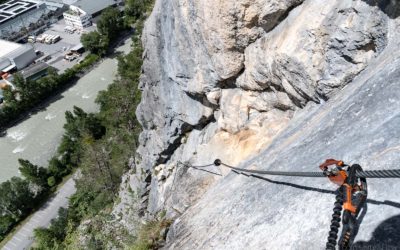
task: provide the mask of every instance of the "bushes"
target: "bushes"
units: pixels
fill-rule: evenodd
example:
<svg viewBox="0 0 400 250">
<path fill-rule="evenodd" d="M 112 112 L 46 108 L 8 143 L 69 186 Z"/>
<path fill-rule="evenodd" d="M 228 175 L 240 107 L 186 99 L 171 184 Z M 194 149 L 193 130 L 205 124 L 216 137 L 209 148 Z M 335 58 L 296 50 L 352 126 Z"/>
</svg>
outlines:
<svg viewBox="0 0 400 250">
<path fill-rule="evenodd" d="M 19 159 L 20 166 L 19 170 L 25 179 L 14 177 L 10 180 L 0 184 L 0 240 L 12 229 L 12 227 L 29 215 L 31 211 L 40 206 L 41 202 L 48 198 L 49 194 L 53 191 L 56 185 L 80 163 L 82 155 L 82 139 L 90 137 L 101 139 L 106 132 L 100 121 L 92 114 L 88 114 L 78 107 L 74 107 L 73 112 L 66 112 L 66 116 L 67 122 L 64 126 L 65 132 L 60 146 L 57 152 L 58 154 L 50 160 L 48 168 L 39 167 L 31 163 L 27 160 Z M 45 231 L 41 231 L 43 237 L 50 237 Z"/>
<path fill-rule="evenodd" d="M 158 249 L 162 247 L 165 242 L 166 235 L 169 227 L 172 223 L 172 221 L 165 218 L 162 214 L 159 219 L 147 222 L 145 225 L 143 225 L 139 231 L 138 236 L 134 244 L 130 248 L 130 250 L 141 250 Z"/>
<path fill-rule="evenodd" d="M 20 170 L 25 179 L 15 177 L 8 181 L 0 184 L 0 240 L 20 221 L 22 220 L 46 198 L 61 180 L 65 176 L 71 173 L 73 169 L 79 165 L 85 156 L 86 161 L 96 161 L 95 169 L 90 169 L 100 173 L 104 181 L 99 184 L 93 183 L 101 180 L 93 179 L 92 183 L 96 184 L 97 190 L 88 192 L 84 190 L 77 193 L 75 200 L 82 202 L 77 208 L 85 210 L 73 213 L 75 217 L 80 219 L 84 215 L 96 213 L 112 201 L 119 182 L 119 177 L 127 165 L 120 163 L 116 169 L 111 169 L 110 164 L 103 153 L 99 154 L 104 148 L 90 145 L 97 140 L 101 141 L 102 137 L 106 134 L 106 127 L 102 125 L 103 121 L 94 114 L 88 114 L 78 107 L 74 107 L 73 112 L 66 112 L 66 118 L 67 122 L 64 126 L 65 131 L 56 155 L 49 162 L 48 168 L 39 167 L 26 160 L 20 159 Z M 89 54 L 84 60 L 59 75 L 51 68 L 48 75 L 36 81 L 26 81 L 20 74 L 16 74 L 14 84 L 17 88 L 17 92 L 7 88 L 4 92 L 5 105 L 0 109 L 0 128 L 5 127 L 26 112 L 38 105 L 46 98 L 59 89 L 64 87 L 72 81 L 77 78 L 77 74 L 82 73 L 100 60 L 100 56 L 95 54 Z M 107 10 L 105 20 L 113 19 L 113 22 L 103 22 L 101 26 L 103 31 L 115 38 L 117 33 L 123 28 L 123 23 L 118 12 L 117 20 L 115 18 L 115 10 Z M 41 235 L 44 243 L 55 236 L 45 230 L 39 230 L 37 235 Z M 93 148 L 91 155 L 83 154 L 83 147 Z M 99 192 L 105 185 L 107 186 L 107 192 Z M 117 150 L 110 149 L 113 154 Z M 62 239 L 65 236 L 59 235 Z M 82 196 L 78 197 L 81 192 Z"/>
<path fill-rule="evenodd" d="M 104 55 L 107 51 L 110 43 L 114 41 L 118 36 L 120 32 L 126 28 L 121 14 L 117 9 L 113 8 L 108 8 L 103 11 L 97 24 L 98 31 L 93 31 L 88 33 L 81 36 L 81 42 L 87 51 L 88 50 L 92 53 L 99 55 Z"/>
<path fill-rule="evenodd" d="M 11 230 L 15 223 L 15 221 L 10 215 L 6 215 L 4 216 L 0 216 L 0 241 L 2 241 L 7 233 Z"/>
<path fill-rule="evenodd" d="M 36 242 L 36 247 L 32 248 L 33 249 L 62 249 L 61 245 L 67 233 L 68 219 L 68 210 L 64 208 L 60 208 L 58 212 L 58 216 L 56 219 L 52 219 L 49 228 L 38 228 L 34 229 L 34 233 Z"/>
<path fill-rule="evenodd" d="M 52 181 L 58 182 L 62 179 L 61 178 L 71 173 L 72 169 L 72 168 L 68 166 L 66 162 L 64 163 L 61 162 L 58 158 L 54 156 L 51 159 L 49 162 L 47 170 L 48 172 L 48 182 L 54 182 Z M 53 186 L 51 185 L 49 184 L 49 186 Z M 51 181 L 49 180 L 52 179 Z"/>
<path fill-rule="evenodd" d="M 7 233 L 11 230 L 14 225 L 28 214 L 30 213 L 37 203 L 36 198 L 38 197 L 30 188 L 29 182 L 18 177 L 14 177 L 9 180 L 0 184 L 0 239 L 3 239 Z"/>
<path fill-rule="evenodd" d="M 141 20 L 145 19 L 144 15 L 151 10 L 154 0 L 127 0 L 126 3 L 126 10 L 125 10 L 127 17 L 136 21 L 137 20 Z"/>
<path fill-rule="evenodd" d="M 106 52 L 109 44 L 109 40 L 104 36 L 102 36 L 99 32 L 95 31 L 93 31 L 88 33 L 81 36 L 81 42 L 85 49 L 89 51 L 94 54 L 100 55 L 104 55 Z"/>
<path fill-rule="evenodd" d="M 19 74 L 14 74 L 14 83 L 18 91 L 13 91 L 9 88 L 4 91 L 4 97 L 5 105 L 0 110 L 0 128 L 5 127 L 20 116 L 23 113 L 35 107 L 48 97 L 53 95 L 59 89 L 64 87 L 76 78 L 78 73 L 82 72 L 99 60 L 99 56 L 89 54 L 82 62 L 67 70 L 62 74 L 58 75 L 53 69 L 49 69 L 49 73 L 47 76 L 35 81 L 27 81 Z"/>
<path fill-rule="evenodd" d="M 48 170 L 42 167 L 39 167 L 31 163 L 28 160 L 18 159 L 20 165 L 19 170 L 21 172 L 22 176 L 24 176 L 27 181 L 32 183 L 44 190 L 48 189 L 47 179 L 48 177 Z"/>
<path fill-rule="evenodd" d="M 104 237 L 103 226 L 107 223 L 101 219 L 104 214 L 108 215 L 115 200 L 120 184 L 122 174 L 129 168 L 128 164 L 129 160 L 134 154 L 141 129 L 136 119 L 135 112 L 141 96 L 138 87 L 142 61 L 142 49 L 139 38 L 139 30 L 133 39 L 135 48 L 127 55 L 119 57 L 118 64 L 118 71 L 119 77 L 105 91 L 101 91 L 96 100 L 100 107 L 100 112 L 96 114 L 87 114 L 76 108 L 73 113 L 66 113 L 67 123 L 64 127 L 66 131 L 58 151 L 61 158 L 53 162 L 49 168 L 56 173 L 60 170 L 76 166 L 80 166 L 81 176 L 76 182 L 77 191 L 70 199 L 66 223 L 59 223 L 64 225 L 66 235 L 53 233 L 52 226 L 47 230 L 38 230 L 35 236 L 41 244 L 41 249 L 73 248 L 85 249 L 75 241 L 80 237 L 77 228 L 81 221 L 85 219 L 85 238 L 89 239 L 86 248 L 108 246 L 111 236 Z M 144 241 L 146 249 L 157 246 L 160 242 L 171 221 L 162 219 L 149 223 L 139 238 L 138 244 Z M 104 27 L 103 35 L 110 34 L 110 30 Z M 143 20 L 134 19 L 140 28 Z M 84 61 L 98 60 L 92 56 Z M 80 70 L 78 64 L 73 70 Z M 144 19 L 144 15 L 140 15 L 140 19 Z M 62 240 L 58 236 L 66 236 Z M 56 178 L 56 174 L 51 174 Z"/>
<path fill-rule="evenodd" d="M 98 61 L 99 61 L 100 58 L 101 57 L 95 54 L 90 54 L 86 56 L 85 59 L 78 64 L 74 65 L 74 70 L 78 71 L 76 72 L 80 72 L 84 70 L 85 70 L 93 65 Z"/>
</svg>

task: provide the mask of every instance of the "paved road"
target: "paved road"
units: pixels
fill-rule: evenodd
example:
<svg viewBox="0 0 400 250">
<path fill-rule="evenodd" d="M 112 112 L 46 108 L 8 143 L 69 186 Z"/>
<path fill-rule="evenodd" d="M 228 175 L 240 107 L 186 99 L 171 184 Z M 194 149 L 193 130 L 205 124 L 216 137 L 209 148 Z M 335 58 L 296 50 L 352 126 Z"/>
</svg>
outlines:
<svg viewBox="0 0 400 250">
<path fill-rule="evenodd" d="M 76 192 L 75 184 L 73 178 L 71 178 L 61 188 L 52 199 L 48 200 L 42 208 L 37 212 L 34 215 L 13 237 L 1 250 L 16 250 L 29 249 L 29 247 L 33 241 L 33 230 L 38 227 L 47 227 L 50 223 L 51 219 L 56 217 L 60 207 L 67 207 L 68 203 L 68 198 Z"/>
</svg>

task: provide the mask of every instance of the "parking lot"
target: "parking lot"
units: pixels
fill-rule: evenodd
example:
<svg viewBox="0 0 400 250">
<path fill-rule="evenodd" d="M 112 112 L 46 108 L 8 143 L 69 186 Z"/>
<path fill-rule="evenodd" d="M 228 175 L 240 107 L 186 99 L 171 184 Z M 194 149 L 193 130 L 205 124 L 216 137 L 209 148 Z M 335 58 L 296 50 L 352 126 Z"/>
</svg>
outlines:
<svg viewBox="0 0 400 250">
<path fill-rule="evenodd" d="M 64 18 L 56 23 L 51 25 L 52 26 L 43 33 L 51 35 L 59 35 L 62 39 L 56 43 L 52 44 L 38 43 L 39 42 L 34 43 L 35 50 L 38 50 L 44 53 L 44 56 L 48 56 L 52 57 L 46 62 L 55 68 L 59 70 L 59 73 L 63 73 L 66 69 L 71 67 L 76 64 L 76 60 L 71 62 L 64 60 L 64 56 L 67 51 L 76 45 L 80 43 L 80 38 L 81 34 L 76 32 L 72 34 L 70 34 L 64 31 L 65 25 Z M 95 31 L 96 27 L 94 26 L 90 26 L 85 29 L 85 32 Z"/>
</svg>

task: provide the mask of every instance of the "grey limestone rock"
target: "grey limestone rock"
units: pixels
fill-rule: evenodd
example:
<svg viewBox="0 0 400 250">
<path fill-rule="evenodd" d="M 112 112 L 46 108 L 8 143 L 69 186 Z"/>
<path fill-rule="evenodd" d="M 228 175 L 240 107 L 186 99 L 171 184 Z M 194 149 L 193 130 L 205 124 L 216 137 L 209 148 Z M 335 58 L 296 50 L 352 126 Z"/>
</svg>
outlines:
<svg viewBox="0 0 400 250">
<path fill-rule="evenodd" d="M 138 153 L 140 160 L 132 179 L 143 202 L 139 208 L 144 218 L 149 218 L 164 210 L 175 222 L 168 234 L 167 249 L 320 249 L 324 247 L 334 197 L 330 193 L 334 188 L 325 180 L 295 179 L 289 178 L 253 179 L 236 175 L 223 168 L 208 167 L 202 170 L 184 167 L 181 162 L 196 165 L 210 164 L 217 157 L 229 164 L 262 169 L 313 171 L 324 159 L 332 157 L 360 163 L 367 168 L 391 167 L 399 159 L 396 155 L 400 131 L 398 126 L 399 74 L 400 63 L 398 59 L 400 46 L 399 27 L 400 4 L 396 1 L 382 0 L 350 0 L 336 1 L 314 0 L 257 1 L 243 0 L 201 1 L 179 0 L 157 0 L 153 12 L 147 21 L 143 33 L 144 61 L 141 79 L 142 100 L 136 113 L 143 130 L 140 136 Z M 371 183 L 371 202 L 356 240 L 364 246 L 380 223 L 398 214 L 399 192 L 383 192 L 398 185 L 392 180 L 382 183 L 374 179 Z M 314 203 L 318 204 L 321 212 L 316 213 Z"/>
<path fill-rule="evenodd" d="M 231 173 L 206 192 L 198 202 L 187 210 L 173 225 L 170 231 L 168 249 L 324 249 L 328 234 L 336 186 L 324 178 L 302 178 L 267 176 L 260 178 L 253 178 Z M 321 105 L 311 104 L 295 115 L 284 132 L 277 136 L 269 147 L 251 160 L 243 162 L 239 167 L 284 171 L 318 171 L 318 165 L 327 158 L 343 159 L 347 163 L 360 163 L 365 170 L 398 168 L 400 131 L 400 68 L 399 51 L 389 50 L 377 61 L 373 63 L 338 95 Z M 400 238 L 395 232 L 399 230 L 398 220 L 400 203 L 399 185 L 397 179 L 368 179 L 369 198 L 359 230 L 354 242 L 354 246 L 378 248 L 384 246 L 390 249 L 397 249 Z"/>
</svg>

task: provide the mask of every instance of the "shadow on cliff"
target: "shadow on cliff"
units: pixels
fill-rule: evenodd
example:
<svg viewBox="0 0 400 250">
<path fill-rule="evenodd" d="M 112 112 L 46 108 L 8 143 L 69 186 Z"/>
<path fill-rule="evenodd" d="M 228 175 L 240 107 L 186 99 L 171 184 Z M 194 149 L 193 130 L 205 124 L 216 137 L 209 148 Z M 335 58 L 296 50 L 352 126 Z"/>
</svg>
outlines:
<svg viewBox="0 0 400 250">
<path fill-rule="evenodd" d="M 191 168 L 193 168 L 199 171 L 206 172 L 214 175 L 221 176 L 222 176 L 222 174 L 211 171 L 208 170 L 195 167 L 192 166 Z"/>
<path fill-rule="evenodd" d="M 382 11 L 389 17 L 393 19 L 394 19 L 400 16 L 400 2 L 397 0 L 361 0 L 371 6 L 376 6 Z"/>
<path fill-rule="evenodd" d="M 389 218 L 381 223 L 374 232 L 372 237 L 370 241 L 366 242 L 357 242 L 353 244 L 351 249 L 386 249 L 391 250 L 400 249 L 400 234 L 397 232 L 400 232 L 400 215 Z M 322 193 L 335 195 L 337 193 L 335 191 L 301 185 L 287 182 L 277 181 L 272 180 L 263 176 L 251 174 L 247 174 L 242 172 L 235 171 L 233 170 L 236 174 L 256 178 L 260 180 L 266 181 L 274 184 L 287 186 L 304 190 L 308 191 L 312 191 Z M 368 208 L 368 204 L 381 205 L 385 205 L 394 207 L 400 209 L 400 203 L 387 200 L 383 201 L 379 201 L 372 199 L 367 199 L 366 203 L 363 208 L 357 220 L 356 227 L 351 240 L 352 242 L 357 235 L 359 228 L 367 212 Z M 339 242 L 343 239 L 343 235 L 340 236 Z"/>
<path fill-rule="evenodd" d="M 362 241 L 355 242 L 352 246 L 352 249 L 389 249 L 393 250 L 396 249 L 400 249 L 400 244 L 399 246 L 400 238 L 400 215 L 396 215 L 382 222 L 375 230 L 371 238 L 368 242 Z"/>
<path fill-rule="evenodd" d="M 232 170 L 237 174 L 243 175 L 247 177 L 251 177 L 255 178 L 275 184 L 287 186 L 304 190 L 317 192 L 322 193 L 335 195 L 336 193 L 335 191 L 331 190 L 324 189 L 306 186 L 287 182 L 277 181 L 272 180 L 263 176 L 243 173 L 236 171 Z M 367 203 L 377 205 L 385 205 L 393 207 L 398 208 L 400 209 L 400 203 L 388 200 L 380 201 L 372 199 L 367 199 Z"/>
</svg>

